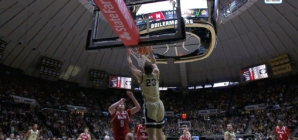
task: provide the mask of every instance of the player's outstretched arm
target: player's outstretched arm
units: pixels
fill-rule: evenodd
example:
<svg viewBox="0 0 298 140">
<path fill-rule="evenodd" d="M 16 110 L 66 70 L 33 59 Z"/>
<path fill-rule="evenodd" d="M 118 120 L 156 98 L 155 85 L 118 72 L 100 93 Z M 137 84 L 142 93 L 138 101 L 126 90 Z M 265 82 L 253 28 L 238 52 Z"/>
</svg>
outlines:
<svg viewBox="0 0 298 140">
<path fill-rule="evenodd" d="M 119 101 L 113 104 L 109 107 L 109 112 L 111 115 L 115 113 L 116 109 L 116 106 L 117 108 L 119 104 L 124 103 L 126 99 L 125 98 L 121 98 Z"/>
<path fill-rule="evenodd" d="M 24 135 L 23 139 L 26 140 L 30 134 L 31 132 L 29 129 L 25 135 Z"/>
<path fill-rule="evenodd" d="M 135 98 L 132 92 L 131 91 L 127 91 L 127 95 L 131 98 L 135 106 L 133 108 L 132 107 L 130 111 L 131 115 L 136 113 L 137 112 L 141 109 L 140 105 L 136 99 Z"/>
<path fill-rule="evenodd" d="M 82 139 L 81 138 L 82 132 L 77 139 L 78 140 Z"/>
<path fill-rule="evenodd" d="M 88 134 L 88 140 L 91 140 L 91 136 L 92 135 Z"/>
<path fill-rule="evenodd" d="M 230 134 L 227 132 L 225 132 L 224 136 L 224 140 L 229 140 L 229 138 Z"/>
<path fill-rule="evenodd" d="M 190 138 L 192 137 L 192 136 L 189 131 L 189 129 L 187 133 Z"/>
<path fill-rule="evenodd" d="M 131 55 L 129 51 L 127 51 L 127 62 L 130 69 L 133 74 L 137 79 L 140 84 L 141 81 L 141 77 L 142 79 L 141 75 L 141 71 L 134 66 L 131 59 L 130 55 Z"/>
<path fill-rule="evenodd" d="M 39 140 L 40 132 L 41 131 L 39 131 L 36 137 L 36 140 Z"/>
<path fill-rule="evenodd" d="M 293 140 L 293 138 L 291 134 L 289 129 L 288 128 L 288 127 L 285 128 L 286 134 L 287 134 L 289 139 L 292 140 Z"/>
<path fill-rule="evenodd" d="M 156 60 L 153 54 L 153 52 L 151 49 L 149 56 L 150 56 L 150 60 L 153 67 L 153 73 L 156 73 L 158 76 L 159 78 L 159 72 L 160 74 L 158 67 L 156 63 Z"/>
</svg>

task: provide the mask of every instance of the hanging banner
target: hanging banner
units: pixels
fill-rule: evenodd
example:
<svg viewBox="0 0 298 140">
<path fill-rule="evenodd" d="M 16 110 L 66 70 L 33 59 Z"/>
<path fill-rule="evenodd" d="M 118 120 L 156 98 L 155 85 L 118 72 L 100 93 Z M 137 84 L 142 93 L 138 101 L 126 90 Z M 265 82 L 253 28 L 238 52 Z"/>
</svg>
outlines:
<svg viewBox="0 0 298 140">
<path fill-rule="evenodd" d="M 289 63 L 281 65 L 280 66 L 272 67 L 273 75 L 277 75 L 287 73 L 292 71 L 291 64 Z"/>
<path fill-rule="evenodd" d="M 283 54 L 285 55 L 281 55 L 277 57 L 270 59 L 270 62 L 271 66 L 276 66 L 287 63 L 290 61 L 288 55 L 289 54 Z"/>
<path fill-rule="evenodd" d="M 3 57 L 3 54 L 7 44 L 8 43 L 2 40 L 0 40 L 0 61 Z"/>
</svg>

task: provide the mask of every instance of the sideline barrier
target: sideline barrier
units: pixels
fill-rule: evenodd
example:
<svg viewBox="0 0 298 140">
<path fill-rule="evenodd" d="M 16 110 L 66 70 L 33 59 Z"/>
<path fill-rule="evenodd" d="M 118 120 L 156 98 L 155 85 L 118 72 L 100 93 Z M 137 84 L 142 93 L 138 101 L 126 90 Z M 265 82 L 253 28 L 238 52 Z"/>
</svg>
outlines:
<svg viewBox="0 0 298 140">
<path fill-rule="evenodd" d="M 267 106 L 264 104 L 259 104 L 255 105 L 251 105 L 243 107 L 246 109 L 244 110 L 262 110 L 266 109 Z"/>
<path fill-rule="evenodd" d="M 212 109 L 208 110 L 199 110 L 198 113 L 200 115 L 207 115 L 214 114 L 218 114 L 218 109 Z"/>
<path fill-rule="evenodd" d="M 75 110 L 80 111 L 87 112 L 87 108 L 86 107 L 78 106 L 71 105 L 67 105 L 67 108 L 72 111 L 77 111 Z"/>
</svg>

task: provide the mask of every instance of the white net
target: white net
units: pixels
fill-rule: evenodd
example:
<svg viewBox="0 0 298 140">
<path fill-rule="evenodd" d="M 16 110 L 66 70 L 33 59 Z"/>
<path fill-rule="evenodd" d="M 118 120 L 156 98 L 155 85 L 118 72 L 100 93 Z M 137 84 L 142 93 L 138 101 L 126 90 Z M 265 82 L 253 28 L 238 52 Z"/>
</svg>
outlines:
<svg viewBox="0 0 298 140">
<path fill-rule="evenodd" d="M 145 55 L 143 55 L 139 54 L 137 48 L 128 48 L 128 50 L 133 57 L 137 60 L 138 64 L 139 67 L 142 68 L 144 67 L 146 60 L 146 56 L 148 59 L 148 53 Z"/>
</svg>

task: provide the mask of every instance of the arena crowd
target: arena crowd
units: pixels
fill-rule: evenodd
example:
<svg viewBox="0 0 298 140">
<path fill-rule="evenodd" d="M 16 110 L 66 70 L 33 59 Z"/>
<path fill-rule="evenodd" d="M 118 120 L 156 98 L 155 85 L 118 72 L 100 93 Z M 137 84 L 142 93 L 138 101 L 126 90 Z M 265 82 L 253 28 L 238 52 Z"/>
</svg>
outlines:
<svg viewBox="0 0 298 140">
<path fill-rule="evenodd" d="M 111 104 L 126 96 L 124 91 L 118 90 L 101 90 L 84 88 L 59 82 L 53 82 L 31 77 L 15 72 L 0 71 L 0 140 L 5 139 L 13 139 L 22 140 L 25 134 L 34 124 L 38 124 L 38 129 L 41 133 L 39 139 L 76 139 L 83 131 L 86 127 L 90 129 L 92 139 L 98 139 L 104 136 L 105 132 L 112 136 L 110 118 L 107 109 Z M 237 134 L 255 134 L 261 139 L 267 139 L 274 136 L 273 129 L 279 119 L 283 120 L 286 126 L 296 135 L 297 130 L 298 76 L 292 76 L 292 77 L 276 79 L 270 79 L 259 81 L 245 85 L 231 87 L 210 89 L 203 89 L 196 91 L 192 91 L 188 94 L 184 94 L 172 91 L 165 91 L 161 93 L 161 98 L 164 102 L 166 111 L 173 111 L 174 116 L 167 116 L 164 131 L 167 136 L 179 136 L 182 132 L 179 127 L 178 122 L 187 121 L 191 123 L 191 127 L 190 132 L 194 135 L 204 136 L 209 135 L 223 135 L 226 129 L 226 124 L 231 123 L 234 129 Z M 15 101 L 12 97 L 12 95 L 35 99 L 38 103 L 35 105 Z M 134 126 L 141 122 L 142 113 L 141 111 L 131 118 L 130 127 L 133 131 Z M 88 111 L 70 110 L 66 105 L 72 105 L 86 107 Z M 250 105 L 261 105 L 265 107 L 260 110 L 249 110 L 244 108 Z M 217 110 L 215 114 L 204 115 L 200 114 L 199 110 L 209 110 L 212 109 Z M 142 104 L 143 102 L 140 92 L 135 92 L 136 99 Z M 187 119 L 182 121 L 180 117 L 182 113 L 187 114 Z M 128 101 L 125 107 L 130 108 L 133 104 Z"/>
</svg>

